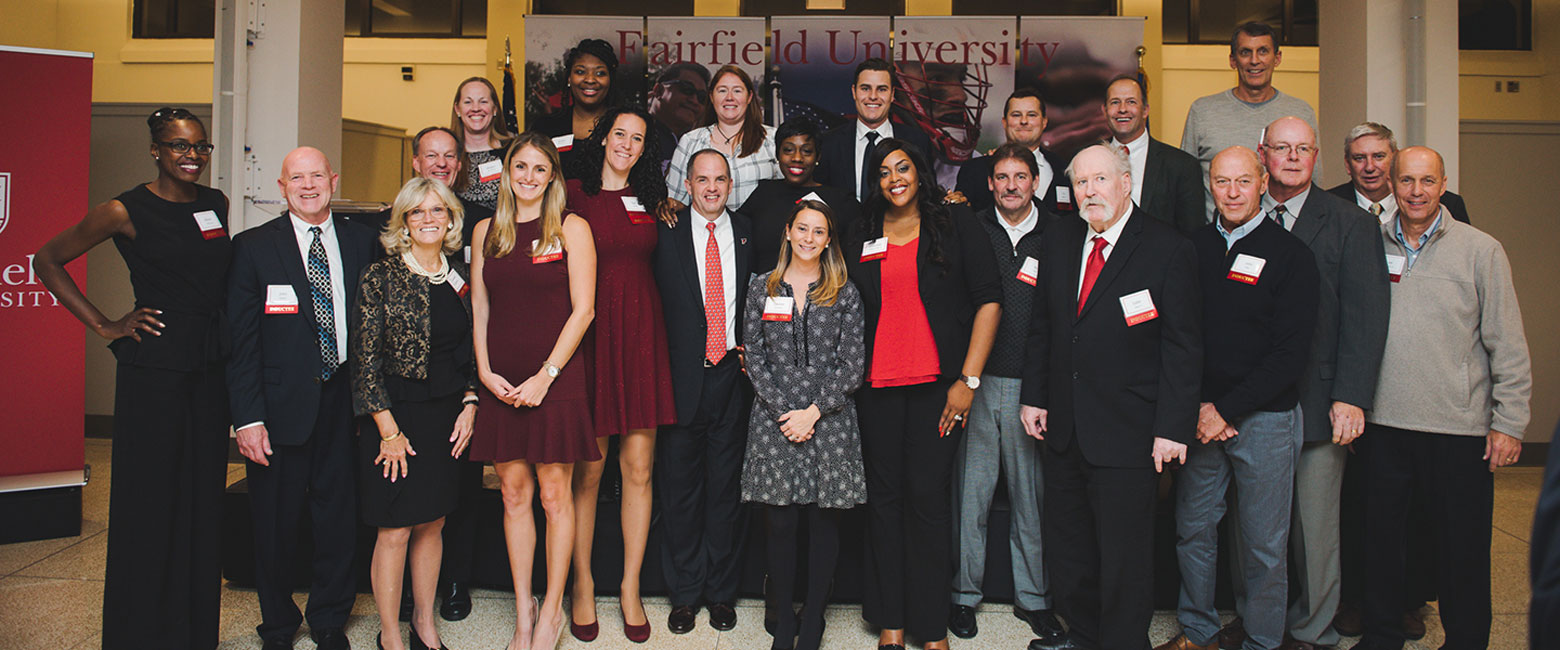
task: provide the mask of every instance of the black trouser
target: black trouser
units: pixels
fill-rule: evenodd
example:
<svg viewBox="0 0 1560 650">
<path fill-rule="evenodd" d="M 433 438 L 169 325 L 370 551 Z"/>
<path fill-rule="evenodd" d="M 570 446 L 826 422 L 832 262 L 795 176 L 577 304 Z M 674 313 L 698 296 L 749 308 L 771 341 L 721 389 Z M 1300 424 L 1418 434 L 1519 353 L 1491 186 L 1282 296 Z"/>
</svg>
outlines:
<svg viewBox="0 0 1560 650">
<path fill-rule="evenodd" d="M 1410 500 L 1420 498 L 1429 515 L 1439 557 L 1446 559 L 1434 567 L 1439 612 L 1447 637 L 1442 649 L 1455 650 L 1487 648 L 1491 625 L 1490 551 L 1493 501 L 1493 475 L 1483 457 L 1486 437 L 1480 436 L 1441 435 L 1370 424 L 1359 444 L 1364 445 L 1367 462 L 1367 487 L 1366 554 L 1365 639 L 1387 647 L 1400 647 L 1404 640 L 1401 624 L 1402 606 L 1408 584 L 1406 549 Z"/>
<path fill-rule="evenodd" d="M 103 647 L 107 650 L 134 648 L 208 649 L 217 646 L 221 580 L 220 567 L 221 502 L 225 478 L 229 420 L 226 387 L 220 365 L 203 372 L 180 372 L 122 365 L 117 367 L 108 538 L 103 607 Z"/>
<path fill-rule="evenodd" d="M 1343 606 L 1363 608 L 1365 598 L 1366 560 L 1365 522 L 1369 494 L 1366 487 L 1367 463 L 1365 457 L 1368 453 L 1366 445 L 1355 445 L 1355 452 L 1348 455 L 1342 486 L 1340 514 L 1340 562 Z M 1404 611 L 1416 610 L 1435 598 L 1435 569 L 1434 534 L 1422 496 L 1410 500 L 1406 556 L 1407 562 Z"/>
<path fill-rule="evenodd" d="M 268 468 L 247 460 L 246 467 L 254 523 L 257 591 L 263 621 L 256 629 L 263 640 L 291 641 L 302 619 L 292 598 L 293 584 L 291 578 L 300 539 L 300 525 L 306 509 L 312 524 L 314 551 L 311 586 L 306 615 L 311 631 L 343 628 L 355 598 L 354 555 L 357 529 L 355 449 L 347 372 L 340 372 L 323 384 L 317 418 L 311 435 L 302 445 L 273 444 Z"/>
<path fill-rule="evenodd" d="M 1114 468 L 1091 465 L 1083 456 L 1075 439 L 1064 452 L 1057 452 L 1048 444 L 1041 444 L 1044 482 L 1043 527 L 1045 538 L 1045 560 L 1058 613 L 1068 622 L 1073 639 L 1080 647 L 1128 650 L 1149 648 L 1148 631 L 1153 613 L 1153 528 L 1157 475 L 1152 468 Z"/>
<path fill-rule="evenodd" d="M 740 573 L 742 533 L 746 528 L 745 511 L 740 500 L 740 477 L 746 444 L 746 392 L 741 385 L 740 365 L 736 353 L 730 353 L 717 365 L 705 369 L 699 403 L 690 422 L 660 427 L 656 443 L 655 483 L 660 510 L 661 545 L 665 578 L 670 601 L 673 606 L 735 601 Z"/>
<path fill-rule="evenodd" d="M 777 639 L 788 640 L 797 630 L 793 605 L 798 573 L 798 529 L 804 517 L 808 527 L 807 575 L 804 617 L 804 627 L 816 626 L 821 623 L 838 560 L 840 543 L 838 520 L 842 510 L 822 508 L 814 504 L 765 507 L 767 538 L 768 604 L 778 623 L 774 631 Z"/>
<path fill-rule="evenodd" d="M 480 499 L 482 494 L 484 463 L 468 461 L 469 446 L 458 465 L 458 476 L 459 492 L 457 508 L 446 517 L 443 529 L 443 553 L 440 577 L 440 584 L 460 583 L 465 584 L 471 580 Z"/>
<path fill-rule="evenodd" d="M 946 639 L 952 566 L 952 466 L 963 427 L 956 427 L 948 436 L 938 437 L 938 421 L 945 406 L 950 381 L 942 380 L 911 386 L 861 389 L 856 395 L 868 492 L 868 528 L 862 615 L 872 624 L 885 629 L 903 629 L 922 643 Z"/>
</svg>

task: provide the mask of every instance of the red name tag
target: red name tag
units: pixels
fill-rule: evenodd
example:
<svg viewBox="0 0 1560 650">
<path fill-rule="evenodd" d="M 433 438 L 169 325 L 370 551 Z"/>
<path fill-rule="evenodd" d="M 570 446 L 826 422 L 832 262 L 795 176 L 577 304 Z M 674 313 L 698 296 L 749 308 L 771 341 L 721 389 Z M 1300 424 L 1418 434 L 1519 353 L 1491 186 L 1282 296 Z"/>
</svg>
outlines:
<svg viewBox="0 0 1560 650">
<path fill-rule="evenodd" d="M 1258 278 L 1231 270 L 1227 275 L 1227 279 L 1233 280 L 1252 285 L 1258 284 Z"/>
<path fill-rule="evenodd" d="M 794 298 L 790 297 L 781 296 L 766 298 L 762 320 L 769 321 L 790 322 L 792 318 L 794 303 Z"/>
<path fill-rule="evenodd" d="M 207 210 L 194 213 L 193 216 L 204 238 L 208 240 L 226 236 L 226 233 L 218 217 L 214 211 Z"/>
<path fill-rule="evenodd" d="M 1034 286 L 1037 284 L 1038 260 L 1032 257 L 1026 257 L 1025 261 L 1021 267 L 1017 274 L 1017 279 L 1029 285 Z"/>
<path fill-rule="evenodd" d="M 632 224 L 639 225 L 650 224 L 654 222 L 654 218 L 649 214 L 637 197 L 629 196 L 624 196 L 622 201 Z"/>
<path fill-rule="evenodd" d="M 1157 318 L 1157 311 L 1148 289 L 1144 289 L 1121 297 L 1119 300 L 1122 306 L 1126 323 L 1129 327 L 1153 320 Z"/>
<path fill-rule="evenodd" d="M 886 257 L 888 248 L 888 242 L 886 237 L 867 241 L 863 245 L 862 254 L 860 258 L 861 262 L 873 261 L 882 259 Z"/>
<path fill-rule="evenodd" d="M 563 258 L 564 251 L 559 244 L 555 243 L 539 254 L 532 256 L 532 264 L 540 264 L 554 262 Z M 532 245 L 532 250 L 535 250 L 539 240 L 533 240 Z"/>
<path fill-rule="evenodd" d="M 479 181 L 484 183 L 494 181 L 499 179 L 502 173 L 502 161 L 498 160 L 492 160 L 479 165 L 478 169 L 479 175 Z"/>
</svg>

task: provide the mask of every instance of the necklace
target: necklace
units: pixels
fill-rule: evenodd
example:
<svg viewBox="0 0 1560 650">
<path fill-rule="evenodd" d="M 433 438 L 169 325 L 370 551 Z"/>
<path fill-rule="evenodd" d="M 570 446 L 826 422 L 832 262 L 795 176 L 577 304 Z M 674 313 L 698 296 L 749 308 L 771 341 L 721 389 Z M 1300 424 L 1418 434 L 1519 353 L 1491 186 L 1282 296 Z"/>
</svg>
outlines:
<svg viewBox="0 0 1560 650">
<path fill-rule="evenodd" d="M 445 282 L 450 272 L 450 266 L 448 261 L 442 254 L 439 258 L 440 265 L 438 269 L 432 272 L 426 271 L 417 261 L 409 249 L 401 254 L 403 261 L 413 273 L 426 277 L 431 284 L 440 284 Z"/>
<path fill-rule="evenodd" d="M 730 136 L 727 136 L 720 127 L 719 121 L 711 125 L 713 129 L 718 135 L 724 138 L 723 144 L 730 145 L 737 137 L 741 135 L 741 130 L 739 126 L 738 130 Z"/>
</svg>

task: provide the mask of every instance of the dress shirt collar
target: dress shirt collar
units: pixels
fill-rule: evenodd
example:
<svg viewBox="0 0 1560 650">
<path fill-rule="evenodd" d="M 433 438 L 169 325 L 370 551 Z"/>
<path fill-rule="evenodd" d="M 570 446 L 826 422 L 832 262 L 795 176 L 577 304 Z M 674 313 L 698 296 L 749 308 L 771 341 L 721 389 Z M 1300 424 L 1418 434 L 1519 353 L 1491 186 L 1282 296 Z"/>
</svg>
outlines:
<svg viewBox="0 0 1560 650">
<path fill-rule="evenodd" d="M 1387 224 L 1395 217 L 1398 207 L 1394 195 L 1390 193 L 1379 202 L 1381 209 L 1380 215 L 1375 215 L 1381 225 Z M 1371 206 L 1378 203 L 1373 201 L 1351 186 L 1358 206 L 1369 213 Z"/>
<path fill-rule="evenodd" d="M 1037 227 L 1039 219 L 1038 209 L 1031 201 L 1029 214 L 1016 226 L 1007 221 L 998 209 L 994 207 L 997 221 L 1007 234 L 1012 244 L 1016 247 L 1018 241 L 1031 232 Z"/>
<path fill-rule="evenodd" d="M 1394 227 L 1396 240 L 1412 255 L 1417 256 L 1426 244 L 1441 228 L 1447 211 L 1442 205 L 1440 211 L 1432 224 L 1418 237 L 1416 242 L 1411 244 L 1407 241 L 1405 233 L 1402 227 L 1401 218 L 1395 220 Z"/>
<path fill-rule="evenodd" d="M 1262 223 L 1264 219 L 1263 215 L 1259 214 L 1249 219 L 1244 223 L 1232 230 L 1226 230 L 1221 220 L 1216 215 L 1214 222 L 1219 232 L 1224 239 L 1227 253 L 1232 248 L 1235 243 L 1256 229 Z"/>
<path fill-rule="evenodd" d="M 1286 212 L 1296 221 L 1301 213 L 1312 187 L 1308 184 L 1307 187 L 1299 193 L 1283 202 Z M 1278 203 L 1270 193 L 1265 193 L 1261 199 L 1262 217 L 1270 218 Z M 1290 224 L 1283 224 L 1288 228 Z"/>
<path fill-rule="evenodd" d="M 865 141 L 867 132 L 875 132 L 879 134 L 879 142 L 885 138 L 893 137 L 894 135 L 891 125 L 892 120 L 886 120 L 875 128 L 868 128 L 859 118 L 856 122 L 856 141 Z"/>
<path fill-rule="evenodd" d="M 313 237 L 308 230 L 316 225 L 310 224 L 289 211 L 288 215 L 296 237 L 308 242 Z M 333 225 L 334 223 L 333 214 L 328 214 L 326 220 L 317 226 L 321 228 L 321 234 L 322 238 L 333 234 Z"/>
<path fill-rule="evenodd" d="M 1103 237 L 1107 243 L 1107 251 L 1114 248 L 1124 230 L 1124 226 L 1133 215 L 1134 209 L 1130 202 L 1124 215 L 1113 225 L 1102 233 L 1096 234 L 1092 227 L 1086 227 L 1085 248 L 1092 247 L 1092 241 L 1096 236 Z"/>
<path fill-rule="evenodd" d="M 1113 137 L 1112 144 L 1117 147 L 1126 146 L 1128 149 L 1129 156 L 1134 157 L 1142 153 L 1146 153 L 1149 138 L 1146 130 L 1138 137 L 1129 143 L 1123 143 Z"/>
</svg>

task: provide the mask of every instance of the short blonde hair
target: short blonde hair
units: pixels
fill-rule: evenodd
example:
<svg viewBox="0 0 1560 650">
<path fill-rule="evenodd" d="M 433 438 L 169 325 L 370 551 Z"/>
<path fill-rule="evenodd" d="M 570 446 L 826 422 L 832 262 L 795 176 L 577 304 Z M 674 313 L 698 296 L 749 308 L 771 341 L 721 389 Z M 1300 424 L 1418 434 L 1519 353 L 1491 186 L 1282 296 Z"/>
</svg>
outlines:
<svg viewBox="0 0 1560 650">
<path fill-rule="evenodd" d="M 448 228 L 444 236 L 442 249 L 444 254 L 452 254 L 460 250 L 462 245 L 463 205 L 456 195 L 441 182 L 421 177 L 414 177 L 401 188 L 392 205 L 390 218 L 380 236 L 380 241 L 387 253 L 393 256 L 410 250 L 411 244 L 406 217 L 407 213 L 420 206 L 430 193 L 437 196 L 444 205 L 449 216 Z"/>
</svg>

